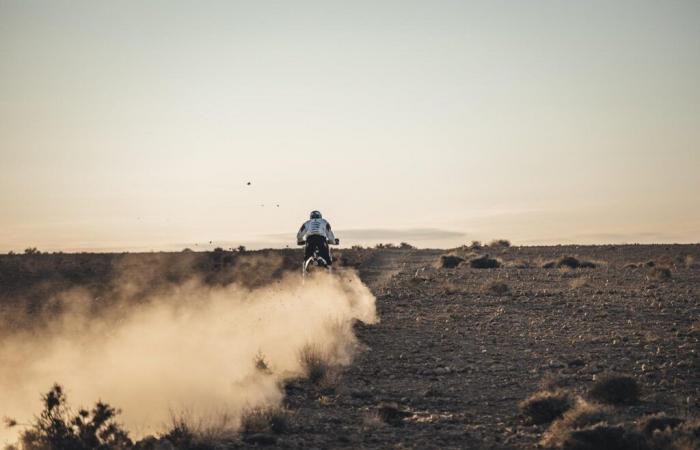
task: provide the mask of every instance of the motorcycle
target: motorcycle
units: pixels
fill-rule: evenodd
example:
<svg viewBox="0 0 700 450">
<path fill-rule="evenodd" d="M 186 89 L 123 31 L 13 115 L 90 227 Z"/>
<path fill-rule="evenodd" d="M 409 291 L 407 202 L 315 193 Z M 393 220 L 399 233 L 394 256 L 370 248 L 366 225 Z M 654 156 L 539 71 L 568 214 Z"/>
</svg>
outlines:
<svg viewBox="0 0 700 450">
<path fill-rule="evenodd" d="M 315 248 L 313 253 L 310 257 L 305 259 L 302 265 L 302 276 L 305 277 L 310 273 L 325 270 L 329 273 L 331 273 L 331 265 L 319 253 L 319 247 Z M 327 241 L 329 248 L 329 256 L 330 254 L 330 245 L 340 245 L 340 240 L 336 238 L 334 242 Z M 296 243 L 301 246 L 306 245 L 306 241 L 303 240 Z"/>
</svg>

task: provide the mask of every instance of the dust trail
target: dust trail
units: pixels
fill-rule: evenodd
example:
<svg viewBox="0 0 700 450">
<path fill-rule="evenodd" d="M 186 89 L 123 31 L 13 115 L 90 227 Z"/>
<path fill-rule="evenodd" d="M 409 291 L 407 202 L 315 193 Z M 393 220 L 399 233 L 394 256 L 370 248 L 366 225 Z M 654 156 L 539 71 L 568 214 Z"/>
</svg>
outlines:
<svg viewBox="0 0 700 450">
<path fill-rule="evenodd" d="M 197 417 L 215 416 L 225 413 L 236 417 L 244 407 L 281 402 L 280 380 L 300 373 L 298 350 L 310 343 L 327 350 L 335 363 L 348 364 L 353 356 L 355 340 L 350 323 L 354 318 L 370 324 L 377 321 L 374 297 L 353 271 L 339 276 L 320 275 L 302 283 L 298 275 L 288 275 L 264 286 L 251 289 L 236 283 L 223 287 L 208 286 L 197 280 L 191 280 L 159 293 L 139 304 L 96 318 L 89 313 L 91 299 L 86 291 L 70 291 L 62 294 L 70 310 L 55 318 L 48 330 L 36 335 L 29 331 L 4 337 L 0 341 L 0 416 L 10 416 L 26 423 L 39 409 L 39 396 L 56 381 L 66 388 L 71 404 L 87 406 L 101 399 L 123 410 L 120 420 L 135 437 L 164 430 L 173 411 L 185 411 Z M 254 358 L 263 353 L 275 376 L 263 376 L 254 368 Z M 0 434 L 0 442 L 13 441 L 15 432 Z"/>
</svg>

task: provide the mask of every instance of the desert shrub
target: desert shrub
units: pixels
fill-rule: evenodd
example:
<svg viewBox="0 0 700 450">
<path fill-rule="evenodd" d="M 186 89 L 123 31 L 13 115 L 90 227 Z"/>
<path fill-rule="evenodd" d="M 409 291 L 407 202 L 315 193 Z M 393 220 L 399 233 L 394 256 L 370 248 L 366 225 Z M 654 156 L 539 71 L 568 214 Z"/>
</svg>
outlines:
<svg viewBox="0 0 700 450">
<path fill-rule="evenodd" d="M 622 269 L 635 269 L 639 268 L 639 265 L 634 263 L 628 263 L 622 267 L 624 268 Z"/>
<path fill-rule="evenodd" d="M 612 417 L 610 410 L 606 407 L 591 403 L 578 399 L 574 407 L 565 412 L 561 418 L 554 421 L 549 428 L 544 434 L 541 444 L 546 448 L 558 447 L 561 448 L 563 444 L 568 438 L 572 431 L 579 430 L 603 422 L 609 421 Z"/>
<path fill-rule="evenodd" d="M 695 419 L 693 420 L 683 421 L 675 426 L 667 426 L 662 430 L 655 430 L 650 438 L 654 450 L 696 450 L 700 449 L 700 420 Z"/>
<path fill-rule="evenodd" d="M 322 352 L 318 346 L 307 344 L 299 351 L 299 360 L 305 376 L 314 384 L 320 384 L 329 372 L 329 366 L 324 357 Z"/>
<path fill-rule="evenodd" d="M 629 431 L 621 426 L 614 426 L 603 423 L 594 426 L 578 430 L 571 430 L 562 442 L 561 448 L 567 450 L 642 450 L 648 448 L 642 435 L 634 431 Z"/>
<path fill-rule="evenodd" d="M 233 441 L 236 437 L 236 424 L 231 415 L 227 414 L 209 418 L 205 421 L 191 417 L 186 414 L 180 414 L 171 416 L 171 426 L 167 433 L 160 437 L 160 439 L 148 438 L 135 444 L 134 450 L 176 449 L 181 450 L 217 450 L 223 448 L 228 448 L 227 444 Z"/>
<path fill-rule="evenodd" d="M 492 281 L 487 283 L 482 286 L 482 292 L 487 293 L 492 293 L 498 295 L 503 295 L 509 292 L 509 287 L 506 283 L 498 281 Z"/>
<path fill-rule="evenodd" d="M 254 358 L 253 362 L 256 370 L 264 374 L 271 374 L 272 372 L 267 361 L 262 353 L 258 353 Z"/>
<path fill-rule="evenodd" d="M 440 258 L 440 267 L 445 268 L 455 268 L 459 266 L 465 259 L 455 255 L 442 255 Z"/>
<path fill-rule="evenodd" d="M 564 256 L 557 261 L 557 267 L 561 268 L 564 267 L 568 267 L 572 269 L 578 268 L 580 265 L 580 263 L 578 259 L 574 257 L 570 256 Z"/>
<path fill-rule="evenodd" d="M 378 406 L 377 413 L 378 417 L 384 422 L 390 425 L 395 426 L 399 426 L 403 424 L 403 419 L 412 415 L 412 413 L 404 408 L 400 407 L 395 403 L 382 403 Z"/>
<path fill-rule="evenodd" d="M 474 250 L 478 250 L 482 248 L 482 244 L 481 241 L 475 240 L 471 241 L 471 242 L 469 247 Z"/>
<path fill-rule="evenodd" d="M 289 429 L 290 415 L 289 411 L 281 407 L 276 406 L 274 407 L 266 407 L 250 409 L 243 412 L 241 419 L 240 431 L 247 434 L 271 432 L 276 433 L 284 433 Z"/>
<path fill-rule="evenodd" d="M 655 267 L 656 265 L 655 261 L 651 260 L 650 260 L 643 264 L 647 267 Z"/>
<path fill-rule="evenodd" d="M 481 269 L 496 268 L 500 267 L 500 263 L 497 259 L 491 258 L 487 254 L 479 257 L 474 258 L 469 261 L 470 267 L 475 268 Z"/>
<path fill-rule="evenodd" d="M 584 277 L 573 278 L 569 283 L 569 285 L 571 289 L 578 289 L 584 287 L 588 285 L 588 278 Z"/>
<path fill-rule="evenodd" d="M 415 249 L 415 247 L 414 246 L 410 244 L 405 242 L 401 242 L 399 245 L 399 248 L 402 249 Z"/>
<path fill-rule="evenodd" d="M 653 267 L 648 274 L 648 278 L 653 280 L 660 281 L 665 281 L 670 280 L 672 276 L 670 268 L 664 267 Z"/>
<path fill-rule="evenodd" d="M 684 420 L 679 418 L 666 416 L 665 414 L 661 413 L 659 414 L 651 415 L 644 418 L 640 421 L 638 427 L 641 432 L 648 436 L 652 436 L 657 431 L 671 430 L 682 424 Z"/>
<path fill-rule="evenodd" d="M 236 249 L 237 252 L 241 253 L 245 253 L 247 250 L 245 246 L 243 245 L 239 245 Z"/>
<path fill-rule="evenodd" d="M 511 242 L 505 239 L 495 239 L 497 240 L 492 240 L 489 244 L 490 247 L 502 247 L 506 248 L 511 246 Z"/>
<path fill-rule="evenodd" d="M 592 399 L 609 404 L 630 404 L 635 403 L 639 400 L 640 390 L 639 385 L 635 379 L 628 376 L 612 375 L 608 374 L 600 377 L 595 381 L 588 394 Z"/>
<path fill-rule="evenodd" d="M 510 261 L 506 264 L 509 268 L 520 269 L 527 269 L 531 267 L 530 263 L 528 261 L 520 259 Z"/>
<path fill-rule="evenodd" d="M 124 449 L 128 448 L 133 444 L 127 434 L 114 419 L 120 412 L 104 402 L 97 402 L 91 410 L 81 409 L 75 415 L 70 411 L 64 391 L 60 385 L 55 384 L 46 394 L 42 395 L 43 409 L 32 425 L 20 434 L 20 442 L 24 450 L 88 450 L 97 449 L 101 450 Z"/>
<path fill-rule="evenodd" d="M 42 253 L 35 247 L 29 247 L 24 250 L 24 254 L 27 255 L 38 255 Z"/>
<path fill-rule="evenodd" d="M 195 447 L 194 444 L 197 438 L 195 430 L 191 427 L 187 421 L 180 417 L 181 418 L 173 418 L 171 427 L 166 434 L 162 437 L 172 444 L 176 449 L 189 449 Z"/>
<path fill-rule="evenodd" d="M 692 268 L 696 267 L 696 261 L 695 257 L 691 255 L 687 255 L 684 259 L 684 263 L 686 268 Z"/>
<path fill-rule="evenodd" d="M 565 391 L 556 391 L 552 392 L 546 391 L 542 391 L 534 394 L 519 404 L 520 410 L 530 423 L 535 424 L 543 424 L 551 422 L 560 417 L 574 405 L 573 399 L 569 393 Z"/>
<path fill-rule="evenodd" d="M 595 268 L 596 264 L 592 262 L 588 261 L 582 261 L 572 256 L 564 256 L 555 261 L 548 261 L 543 263 L 541 267 L 546 269 L 553 268 L 567 269 L 588 268 Z"/>
</svg>

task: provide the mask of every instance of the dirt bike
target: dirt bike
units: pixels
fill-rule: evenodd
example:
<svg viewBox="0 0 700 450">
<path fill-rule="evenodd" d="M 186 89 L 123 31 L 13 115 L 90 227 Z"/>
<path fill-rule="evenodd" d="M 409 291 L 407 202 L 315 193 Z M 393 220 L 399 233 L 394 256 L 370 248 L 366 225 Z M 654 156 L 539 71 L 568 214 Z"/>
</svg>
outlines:
<svg viewBox="0 0 700 450">
<path fill-rule="evenodd" d="M 331 266 L 319 253 L 319 249 L 315 247 L 313 255 L 306 259 L 305 260 L 302 265 L 302 274 L 304 277 L 309 273 L 318 271 L 325 270 L 329 273 L 331 272 Z M 327 242 L 329 249 L 329 256 L 330 254 L 330 245 L 339 245 L 340 241 L 337 237 L 334 242 Z M 297 242 L 298 245 L 306 245 L 306 241 L 302 240 Z"/>
</svg>

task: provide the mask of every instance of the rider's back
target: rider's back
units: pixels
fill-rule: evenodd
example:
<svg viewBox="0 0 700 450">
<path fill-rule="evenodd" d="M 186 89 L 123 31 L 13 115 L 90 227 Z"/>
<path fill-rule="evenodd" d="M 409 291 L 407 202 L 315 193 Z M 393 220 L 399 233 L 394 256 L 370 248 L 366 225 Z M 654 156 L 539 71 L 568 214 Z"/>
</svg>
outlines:
<svg viewBox="0 0 700 450">
<path fill-rule="evenodd" d="M 322 218 L 312 218 L 304 223 L 300 230 L 300 233 L 303 237 L 316 235 L 324 237 L 329 240 L 334 240 L 334 236 L 333 236 L 329 222 Z"/>
</svg>

